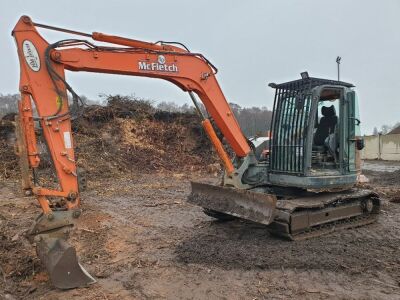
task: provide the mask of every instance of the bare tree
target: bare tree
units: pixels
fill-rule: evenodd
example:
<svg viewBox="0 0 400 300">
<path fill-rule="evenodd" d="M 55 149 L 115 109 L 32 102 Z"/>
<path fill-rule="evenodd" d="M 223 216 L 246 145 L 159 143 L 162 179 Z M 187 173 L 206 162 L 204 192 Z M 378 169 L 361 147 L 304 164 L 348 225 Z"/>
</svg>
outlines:
<svg viewBox="0 0 400 300">
<path fill-rule="evenodd" d="M 230 103 L 230 106 L 242 129 L 243 133 L 247 136 L 266 136 L 268 131 L 270 128 L 270 124 L 272 116 L 272 112 L 267 107 L 263 107 L 259 108 L 260 107 L 243 108 L 239 105 L 234 103 Z"/>
<path fill-rule="evenodd" d="M 18 94 L 8 94 L 6 95 L 0 94 L 0 118 L 7 114 L 12 113 L 16 113 L 18 110 L 17 102 L 20 98 L 20 95 Z"/>
<path fill-rule="evenodd" d="M 389 133 L 389 131 L 393 128 L 389 125 L 382 125 L 381 128 L 381 134 L 385 134 Z"/>
</svg>

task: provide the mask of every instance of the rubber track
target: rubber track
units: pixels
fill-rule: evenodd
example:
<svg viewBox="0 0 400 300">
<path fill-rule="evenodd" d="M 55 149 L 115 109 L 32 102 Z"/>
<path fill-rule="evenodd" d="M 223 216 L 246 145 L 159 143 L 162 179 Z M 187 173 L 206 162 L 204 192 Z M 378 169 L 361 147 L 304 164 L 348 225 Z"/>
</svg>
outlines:
<svg viewBox="0 0 400 300">
<path fill-rule="evenodd" d="M 376 221 L 378 217 L 379 213 L 370 213 L 350 218 L 336 221 L 324 224 L 310 228 L 302 232 L 297 233 L 294 235 L 286 233 L 269 230 L 271 234 L 279 236 L 295 241 L 304 240 L 321 236 L 342 230 L 360 227 L 370 224 Z"/>
</svg>

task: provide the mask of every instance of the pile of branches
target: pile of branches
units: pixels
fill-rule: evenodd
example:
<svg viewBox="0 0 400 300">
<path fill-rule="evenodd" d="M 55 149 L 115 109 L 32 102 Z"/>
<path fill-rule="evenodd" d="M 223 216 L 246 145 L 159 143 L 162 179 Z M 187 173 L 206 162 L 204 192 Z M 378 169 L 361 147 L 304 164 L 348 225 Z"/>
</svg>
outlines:
<svg viewBox="0 0 400 300">
<path fill-rule="evenodd" d="M 209 141 L 202 129 L 199 117 L 193 112 L 168 112 L 158 110 L 148 101 L 125 96 L 108 96 L 107 106 L 94 106 L 86 107 L 82 117 L 74 122 L 73 126 L 75 135 L 78 162 L 91 176 L 113 176 L 117 173 L 136 172 L 173 171 L 182 172 L 187 171 L 204 170 L 208 165 L 216 163 L 217 159 Z"/>
<path fill-rule="evenodd" d="M 89 177 L 112 177 L 117 175 L 130 173 L 170 171 L 175 172 L 188 172 L 205 170 L 210 165 L 218 165 L 218 160 L 207 137 L 202 128 L 200 118 L 193 112 L 168 112 L 157 109 L 151 102 L 133 97 L 116 95 L 107 97 L 107 105 L 93 105 L 85 107 L 81 117 L 72 121 L 72 126 L 78 166 L 85 170 Z M 2 119 L 0 126 L 0 178 L 19 178 L 18 161 L 14 151 L 15 134 L 13 117 L 8 120 Z M 39 168 L 48 170 L 51 166 L 50 159 L 45 147 L 40 147 L 42 162 Z M 36 130 L 39 134 L 38 140 L 44 143 L 44 139 L 40 135 L 40 130 Z"/>
<path fill-rule="evenodd" d="M 132 96 L 126 96 L 116 95 L 114 96 L 108 96 L 106 100 L 107 104 L 105 106 L 99 105 L 91 105 L 84 108 L 83 118 L 88 121 L 93 122 L 98 122 L 103 123 L 111 120 L 117 118 L 127 118 L 142 119 L 149 118 L 155 114 L 156 110 L 152 105 L 151 101 L 137 98 Z M 79 121 L 77 123 L 79 126 Z"/>
<path fill-rule="evenodd" d="M 15 152 L 15 141 L 16 143 L 15 134 L 15 129 L 14 120 L 15 114 L 8 114 L 3 117 L 0 121 L 0 178 L 13 178 L 18 175 L 19 170 L 18 163 L 18 158 Z"/>
</svg>

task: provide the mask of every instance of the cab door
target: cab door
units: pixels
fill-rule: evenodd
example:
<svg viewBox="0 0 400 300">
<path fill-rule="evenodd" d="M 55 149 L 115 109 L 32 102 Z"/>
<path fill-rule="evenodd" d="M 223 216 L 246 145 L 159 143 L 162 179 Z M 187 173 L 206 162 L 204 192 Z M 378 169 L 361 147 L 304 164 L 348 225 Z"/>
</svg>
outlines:
<svg viewBox="0 0 400 300">
<path fill-rule="evenodd" d="M 343 116 L 345 119 L 343 120 L 342 141 L 343 149 L 342 163 L 343 167 L 342 169 L 344 174 L 347 174 L 356 172 L 356 137 L 360 135 L 360 130 L 359 128 L 360 122 L 358 114 L 358 106 L 357 99 L 356 95 L 354 91 L 348 91 L 343 102 Z"/>
</svg>

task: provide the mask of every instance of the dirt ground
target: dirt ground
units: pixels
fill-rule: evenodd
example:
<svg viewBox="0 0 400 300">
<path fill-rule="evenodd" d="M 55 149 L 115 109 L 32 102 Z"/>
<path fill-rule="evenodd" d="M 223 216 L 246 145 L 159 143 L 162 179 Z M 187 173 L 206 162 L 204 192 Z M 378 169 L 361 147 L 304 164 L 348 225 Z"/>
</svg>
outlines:
<svg viewBox="0 0 400 300">
<path fill-rule="evenodd" d="M 24 233 L 29 227 L 39 210 L 34 199 L 21 197 L 18 182 L 14 180 L 3 180 L 0 184 L 0 299 L 220 299 L 400 299 L 400 258 L 398 254 L 400 243 L 400 204 L 389 202 L 399 195 L 400 176 L 394 165 L 400 167 L 400 163 L 365 162 L 365 175 L 371 180 L 368 184 L 383 196 L 382 212 L 377 223 L 364 227 L 300 242 L 289 242 L 269 235 L 265 227 L 238 220 L 224 223 L 218 222 L 203 214 L 200 208 L 189 205 L 185 201 L 190 189 L 189 181 L 206 176 L 200 173 L 184 174 L 172 172 L 125 176 L 115 180 L 108 179 L 88 181 L 88 189 L 83 194 L 83 213 L 70 241 L 77 247 L 81 262 L 96 279 L 96 283 L 87 288 L 63 291 L 53 288 L 32 247 L 24 237 Z M 217 182 L 217 177 L 208 175 L 210 182 Z"/>
</svg>

